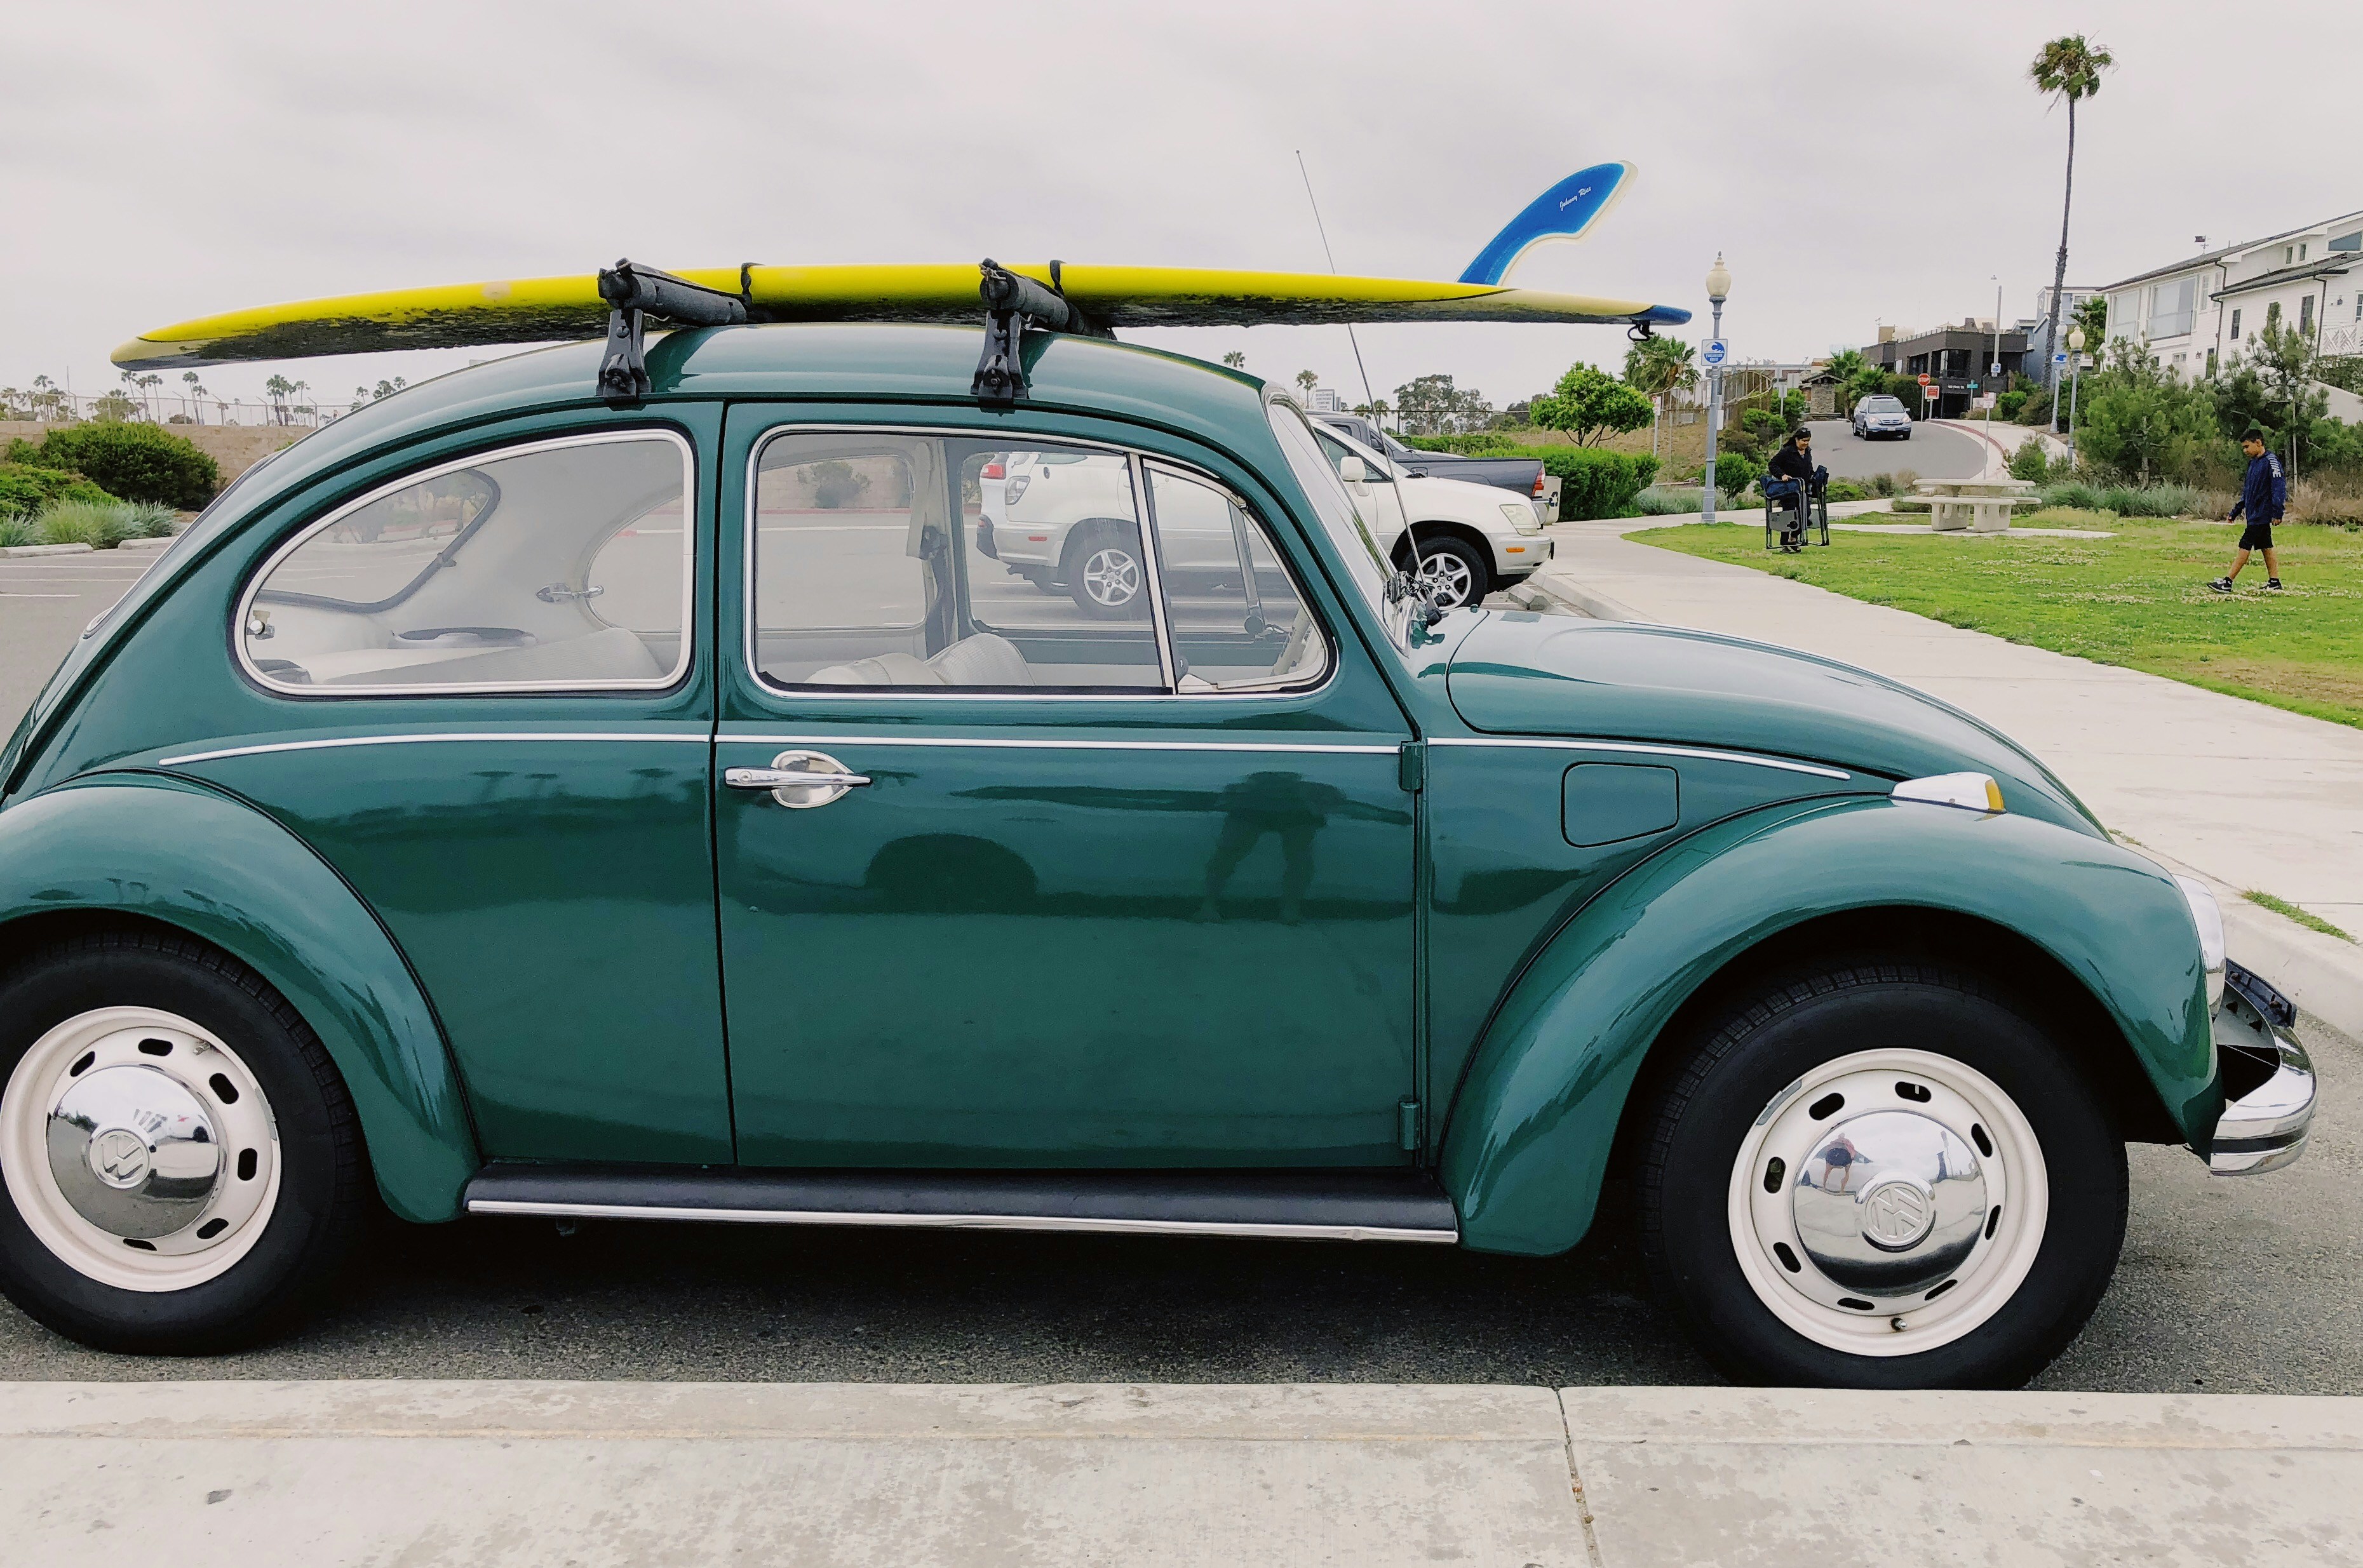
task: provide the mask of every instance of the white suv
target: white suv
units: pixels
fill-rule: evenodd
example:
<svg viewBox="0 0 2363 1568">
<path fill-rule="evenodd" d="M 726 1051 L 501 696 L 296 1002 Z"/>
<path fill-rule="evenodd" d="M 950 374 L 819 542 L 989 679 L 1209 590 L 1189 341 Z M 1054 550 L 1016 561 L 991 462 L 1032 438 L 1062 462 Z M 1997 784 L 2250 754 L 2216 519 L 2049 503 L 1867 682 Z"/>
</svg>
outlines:
<svg viewBox="0 0 2363 1568">
<path fill-rule="evenodd" d="M 1411 477 L 1402 465 L 1327 426 L 1315 425 L 1314 434 L 1371 528 L 1375 539 L 1399 568 L 1411 570 L 1414 538 L 1425 580 L 1443 608 L 1476 603 L 1505 585 L 1524 580 L 1554 556 L 1554 542 L 1542 536 L 1543 525 L 1533 505 L 1496 487 L 1429 475 Z M 1406 511 L 1417 526 L 1406 532 Z"/>
</svg>

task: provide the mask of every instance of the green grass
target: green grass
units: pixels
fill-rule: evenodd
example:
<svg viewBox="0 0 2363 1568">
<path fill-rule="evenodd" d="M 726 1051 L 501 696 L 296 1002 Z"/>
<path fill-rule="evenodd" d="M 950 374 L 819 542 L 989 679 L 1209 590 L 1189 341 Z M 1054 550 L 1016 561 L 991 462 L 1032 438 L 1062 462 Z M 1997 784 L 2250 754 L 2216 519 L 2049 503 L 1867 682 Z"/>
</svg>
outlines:
<svg viewBox="0 0 2363 1568">
<path fill-rule="evenodd" d="M 2242 894 L 2246 900 L 2317 932 L 2352 944 L 2356 939 L 2342 929 L 2302 909 L 2271 894 L 2255 889 L 2248 889 Z"/>
<path fill-rule="evenodd" d="M 2009 640 L 2157 674 L 2335 722 L 2363 727 L 2363 533 L 2288 525 L 2279 530 L 2279 559 L 2288 592 L 2264 595 L 2261 556 L 2251 560 L 2233 598 L 2215 595 L 2203 585 L 2225 570 L 2239 530 L 2217 523 L 2118 517 L 2104 524 L 2116 536 L 2107 539 L 1833 533 L 1833 546 L 1790 558 L 1763 552 L 1761 525 L 1694 525 L 1636 534 L 1638 542 L 1747 566 Z"/>
</svg>

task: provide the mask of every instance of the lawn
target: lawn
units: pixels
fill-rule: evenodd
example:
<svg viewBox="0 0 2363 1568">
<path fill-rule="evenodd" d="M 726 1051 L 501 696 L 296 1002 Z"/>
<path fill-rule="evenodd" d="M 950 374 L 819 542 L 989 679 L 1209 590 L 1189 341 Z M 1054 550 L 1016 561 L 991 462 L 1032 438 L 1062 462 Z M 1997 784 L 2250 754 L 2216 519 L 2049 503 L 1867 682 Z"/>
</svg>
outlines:
<svg viewBox="0 0 2363 1568">
<path fill-rule="evenodd" d="M 1831 547 L 1792 558 L 1764 553 L 1759 524 L 1684 526 L 1636 533 L 1638 542 L 1756 568 L 1863 600 L 2047 649 L 2155 673 L 2335 722 L 2363 727 L 2363 534 L 2332 527 L 2282 525 L 2277 535 L 2285 593 L 2267 596 L 2260 556 L 2240 577 L 2237 594 L 2226 600 L 2203 586 L 2226 568 L 2238 529 L 2216 523 L 2080 515 L 2069 525 L 2109 528 L 2116 536 L 2102 539 L 2000 536 L 1971 537 L 1833 532 Z"/>
</svg>

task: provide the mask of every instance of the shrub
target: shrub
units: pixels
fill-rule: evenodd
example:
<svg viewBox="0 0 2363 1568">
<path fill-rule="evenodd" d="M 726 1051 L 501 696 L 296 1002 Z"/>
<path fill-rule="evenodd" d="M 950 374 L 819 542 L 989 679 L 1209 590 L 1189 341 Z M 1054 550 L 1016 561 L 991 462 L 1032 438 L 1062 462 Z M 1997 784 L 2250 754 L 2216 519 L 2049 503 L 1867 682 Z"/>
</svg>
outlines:
<svg viewBox="0 0 2363 1568">
<path fill-rule="evenodd" d="M 1498 444 L 1469 455 L 1519 458 L 1541 461 L 1547 473 L 1562 480 L 1560 519 L 1580 520 L 1635 515 L 1630 509 L 1635 496 L 1656 479 L 1659 461 L 1651 456 L 1574 446 L 1525 447 Z M 1499 441 L 1497 436 L 1421 437 L 1411 443 L 1426 449 L 1461 449 L 1462 442 Z M 1438 477 L 1450 477 L 1448 470 L 1437 470 Z"/>
<path fill-rule="evenodd" d="M 2047 447 L 2041 439 L 2031 436 L 2021 444 L 2009 460 L 2008 470 L 2014 479 L 2040 483 L 2048 478 L 2050 460 Z"/>
<path fill-rule="evenodd" d="M 2199 493 L 2191 486 L 2176 484 L 2159 484 L 2143 488 L 2111 486 L 2100 492 L 2101 509 L 2116 513 L 2121 516 L 2169 518 L 2182 515 L 2195 509 Z"/>
<path fill-rule="evenodd" d="M 1687 489 L 1670 490 L 1651 486 L 1640 491 L 1630 502 L 1635 515 L 1655 516 L 1702 513 L 1703 497 L 1702 491 Z"/>
<path fill-rule="evenodd" d="M 153 425 L 133 423 L 92 423 L 54 429 L 45 436 L 33 459 L 44 467 L 78 471 L 108 492 L 129 501 L 155 502 L 183 509 L 202 508 L 219 488 L 220 473 L 216 460 L 184 438 Z M 12 446 L 11 455 L 22 462 L 29 443 Z"/>
<path fill-rule="evenodd" d="M 33 524 L 23 516 L 0 513 L 0 548 L 34 545 L 39 542 L 39 535 Z"/>
<path fill-rule="evenodd" d="M 1871 493 L 1862 485 L 1849 480 L 1833 480 L 1826 486 L 1826 499 L 1831 502 L 1856 502 L 1869 499 Z"/>
<path fill-rule="evenodd" d="M 1511 437 L 1498 433 L 1486 432 L 1452 436 L 1421 436 L 1404 435 L 1398 437 L 1405 446 L 1417 449 L 1448 452 L 1463 456 L 1478 457 L 1514 454 L 1520 449 L 1519 443 Z"/>
<path fill-rule="evenodd" d="M 53 503 L 34 521 L 42 544 L 82 543 L 94 549 L 111 549 L 134 534 L 128 509 L 115 502 L 94 503 L 76 500 Z"/>
<path fill-rule="evenodd" d="M 0 461 L 0 515 L 34 513 L 55 502 L 66 500 L 105 504 L 116 499 L 77 473 L 11 461 Z M 16 449 L 30 446 L 19 441 Z"/>
<path fill-rule="evenodd" d="M 1746 491 L 1756 477 L 1757 465 L 1751 458 L 1739 453 L 1725 452 L 1718 455 L 1715 464 L 1715 482 L 1718 490 L 1735 494 Z"/>
<path fill-rule="evenodd" d="M 2044 508 L 2069 508 L 2086 511 L 2100 511 L 2107 507 L 2099 488 L 2082 481 L 2070 480 L 2045 486 L 2038 493 Z"/>
</svg>

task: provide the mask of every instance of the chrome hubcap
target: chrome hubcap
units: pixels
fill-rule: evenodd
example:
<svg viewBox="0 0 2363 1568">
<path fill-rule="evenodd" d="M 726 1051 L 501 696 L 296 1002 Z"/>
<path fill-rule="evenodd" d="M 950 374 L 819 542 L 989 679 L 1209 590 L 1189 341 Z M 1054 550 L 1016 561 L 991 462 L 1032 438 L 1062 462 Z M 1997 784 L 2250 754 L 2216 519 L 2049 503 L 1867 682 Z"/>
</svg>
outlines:
<svg viewBox="0 0 2363 1568">
<path fill-rule="evenodd" d="M 1917 1112 L 1880 1110 L 1846 1120 L 1832 1127 L 1799 1172 L 1792 1190 L 1792 1220 L 1807 1260 L 1820 1272 L 1848 1290 L 1878 1297 L 1910 1296 L 1938 1285 L 1967 1261 L 1980 1237 L 1987 1213 L 1987 1183 L 1974 1148 L 1941 1122 Z"/>
<path fill-rule="evenodd" d="M 1816 1343 L 1858 1354 L 1886 1356 L 1926 1351 L 1971 1332 L 2009 1301 L 2031 1268 L 2047 1222 L 2049 1195 L 2045 1163 L 2031 1125 L 2008 1095 L 1986 1077 L 1954 1058 L 1914 1049 L 1857 1052 L 1825 1064 L 1772 1098 L 1742 1141 L 1731 1174 L 1729 1218 L 1735 1253 L 1756 1296 L 1786 1325 Z"/>
<path fill-rule="evenodd" d="M 222 1174 L 222 1138 L 204 1102 L 167 1073 L 153 1067 L 124 1066 L 92 1071 L 73 1082 L 48 1116 L 48 1162 L 61 1193 L 72 1208 L 90 1223 L 125 1238 L 153 1239 L 183 1230 L 208 1205 Z"/>
<path fill-rule="evenodd" d="M 83 1275 L 117 1288 L 155 1292 L 183 1289 L 217 1276 L 238 1264 L 268 1227 L 282 1181 L 276 1125 L 261 1085 L 229 1044 L 190 1020 L 158 1009 L 127 1005 L 95 1010 L 67 1019 L 33 1043 L 0 1088 L 0 1176 L 21 1220 L 44 1246 Z"/>
<path fill-rule="evenodd" d="M 1140 569 L 1137 560 L 1128 552 L 1115 548 L 1103 548 L 1088 556 L 1082 572 L 1085 589 L 1094 602 L 1112 609 L 1128 603 L 1140 590 Z"/>
</svg>

